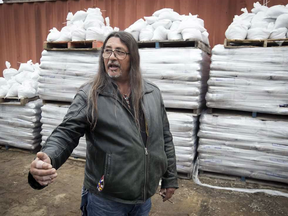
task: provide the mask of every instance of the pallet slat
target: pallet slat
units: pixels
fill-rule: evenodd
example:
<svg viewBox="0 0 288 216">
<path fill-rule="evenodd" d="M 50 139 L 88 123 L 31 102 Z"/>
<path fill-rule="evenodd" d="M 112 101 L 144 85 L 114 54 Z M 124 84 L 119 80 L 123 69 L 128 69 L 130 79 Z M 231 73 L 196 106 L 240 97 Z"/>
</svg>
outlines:
<svg viewBox="0 0 288 216">
<path fill-rule="evenodd" d="M 45 41 L 44 44 L 43 48 L 46 50 L 59 51 L 82 51 L 97 50 L 101 50 L 102 46 L 103 46 L 103 42 L 98 41 L 94 40 L 90 40 L 88 41 L 69 41 L 53 42 L 49 42 Z"/>
<path fill-rule="evenodd" d="M 36 96 L 32 98 L 23 98 L 19 99 L 18 97 L 14 97 L 0 98 L 0 104 L 7 105 L 16 105 L 23 106 L 29 102 L 32 101 L 39 99 L 39 98 L 40 97 Z"/>
<path fill-rule="evenodd" d="M 283 38 L 285 39 L 274 39 L 256 40 L 245 40 L 229 39 L 225 39 L 224 42 L 224 47 L 227 48 L 241 48 L 260 47 L 279 47 L 288 46 L 288 38 Z"/>
</svg>

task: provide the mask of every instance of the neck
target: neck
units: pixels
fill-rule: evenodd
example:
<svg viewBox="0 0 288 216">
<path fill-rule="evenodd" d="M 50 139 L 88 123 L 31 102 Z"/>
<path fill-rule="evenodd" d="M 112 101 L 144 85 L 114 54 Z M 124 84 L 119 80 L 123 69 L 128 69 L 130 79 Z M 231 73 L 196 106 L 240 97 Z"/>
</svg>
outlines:
<svg viewBox="0 0 288 216">
<path fill-rule="evenodd" d="M 130 89 L 130 84 L 127 80 L 126 82 L 116 82 L 118 86 L 118 88 L 121 94 L 124 96 L 124 95 L 128 96 L 130 95 L 131 87 Z"/>
</svg>

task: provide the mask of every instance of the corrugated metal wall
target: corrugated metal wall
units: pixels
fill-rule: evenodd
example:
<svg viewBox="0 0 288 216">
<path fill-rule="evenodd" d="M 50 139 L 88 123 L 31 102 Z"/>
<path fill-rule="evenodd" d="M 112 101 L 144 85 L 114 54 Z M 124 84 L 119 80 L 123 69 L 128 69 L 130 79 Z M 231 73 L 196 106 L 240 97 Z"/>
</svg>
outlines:
<svg viewBox="0 0 288 216">
<path fill-rule="evenodd" d="M 129 26 L 138 19 L 146 16 L 150 16 L 155 11 L 162 8 L 168 7 L 181 14 L 186 14 L 190 13 L 199 15 L 199 17 L 205 21 L 205 27 L 209 33 L 210 43 L 212 47 L 216 44 L 223 43 L 225 30 L 232 21 L 233 17 L 242 13 L 240 10 L 245 7 L 250 11 L 253 5 L 256 0 L 70 0 L 66 1 L 46 2 L 26 3 L 4 4 L 0 5 L 0 76 L 5 68 L 5 60 L 8 60 L 14 68 L 18 69 L 20 62 L 25 62 L 31 59 L 35 62 L 39 62 L 43 46 L 43 41 L 45 41 L 50 29 L 56 27 L 59 31 L 65 24 L 66 16 L 68 12 L 74 12 L 86 9 L 90 7 L 97 7 L 101 9 L 104 17 L 110 16 L 111 26 L 118 27 L 123 30 Z M 287 4 L 288 0 L 270 0 L 268 6 L 280 4 Z"/>
</svg>

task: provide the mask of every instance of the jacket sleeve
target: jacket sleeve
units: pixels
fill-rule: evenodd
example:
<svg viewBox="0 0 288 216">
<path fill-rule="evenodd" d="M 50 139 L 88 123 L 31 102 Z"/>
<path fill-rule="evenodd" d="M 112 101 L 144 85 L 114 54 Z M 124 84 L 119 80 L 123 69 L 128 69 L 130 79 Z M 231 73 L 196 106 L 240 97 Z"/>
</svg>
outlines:
<svg viewBox="0 0 288 216">
<path fill-rule="evenodd" d="M 52 133 L 48 138 L 41 151 L 45 152 L 49 156 L 51 160 L 52 166 L 57 169 L 66 161 L 71 154 L 74 148 L 78 145 L 80 137 L 84 135 L 88 127 L 89 129 L 87 118 L 87 96 L 84 91 L 80 90 L 76 95 L 64 118 L 62 122 Z"/>
<path fill-rule="evenodd" d="M 162 96 L 161 97 L 161 102 L 163 129 L 164 140 L 165 146 L 165 151 L 167 158 L 168 162 L 168 166 L 167 170 L 164 175 L 163 174 L 161 188 L 178 188 L 177 175 L 176 164 L 176 160 L 175 149 L 174 147 L 172 134 L 171 134 L 168 120 L 167 115 L 163 101 Z"/>
</svg>

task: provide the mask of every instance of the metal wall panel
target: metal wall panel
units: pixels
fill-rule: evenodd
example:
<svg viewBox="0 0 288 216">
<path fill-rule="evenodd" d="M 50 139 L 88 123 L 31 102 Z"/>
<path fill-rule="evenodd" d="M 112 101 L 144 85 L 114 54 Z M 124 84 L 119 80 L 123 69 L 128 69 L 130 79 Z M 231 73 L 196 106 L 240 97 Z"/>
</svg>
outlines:
<svg viewBox="0 0 288 216">
<path fill-rule="evenodd" d="M 205 22 L 205 27 L 210 35 L 209 36 L 211 47 L 215 45 L 223 42 L 225 37 L 224 33 L 228 26 L 232 21 L 234 16 L 242 13 L 240 9 L 246 7 L 249 11 L 253 8 L 253 4 L 257 0 L 70 0 L 66 1 L 23 3 L 7 4 L 0 4 L 0 76 L 2 76 L 2 72 L 5 67 L 5 60 L 8 60 L 14 68 L 18 69 L 20 62 L 25 62 L 32 59 L 34 63 L 39 62 L 43 48 L 43 44 L 51 28 L 56 27 L 59 31 L 65 24 L 66 16 L 68 12 L 74 12 L 86 9 L 90 7 L 99 7 L 102 11 L 103 17 L 109 16 L 112 27 L 118 27 L 123 30 L 139 19 L 145 16 L 151 16 L 154 11 L 163 8 L 173 8 L 177 13 L 189 15 L 187 13 L 198 14 Z M 271 0 L 268 4 L 269 7 L 280 4 L 288 4 L 288 0 Z"/>
</svg>

